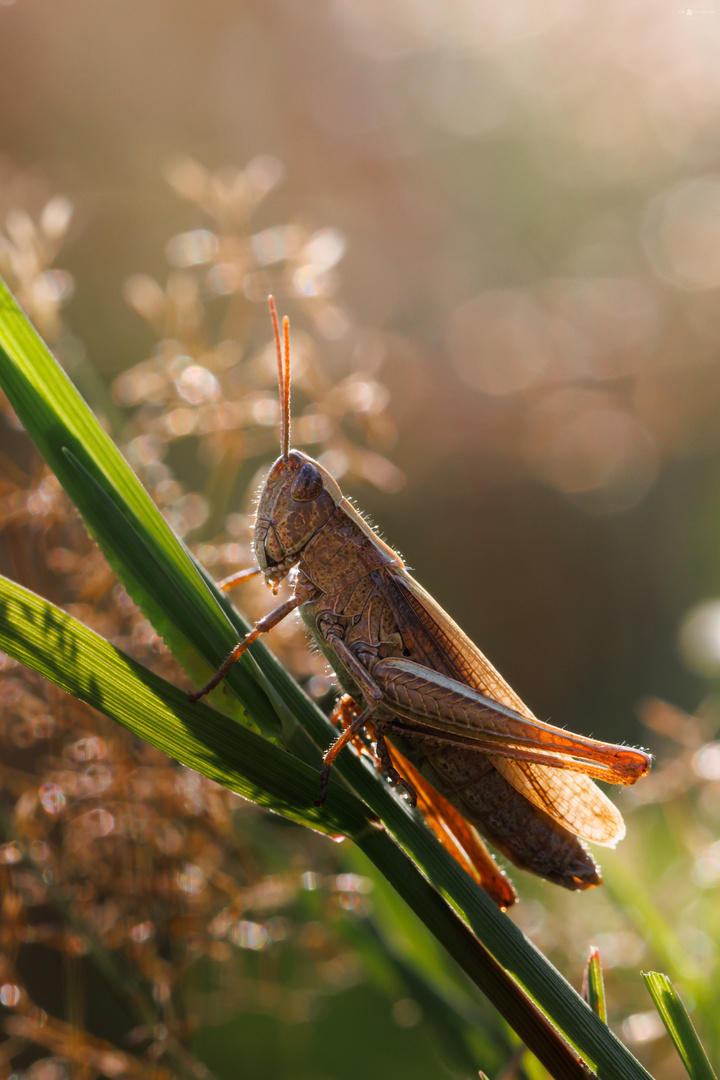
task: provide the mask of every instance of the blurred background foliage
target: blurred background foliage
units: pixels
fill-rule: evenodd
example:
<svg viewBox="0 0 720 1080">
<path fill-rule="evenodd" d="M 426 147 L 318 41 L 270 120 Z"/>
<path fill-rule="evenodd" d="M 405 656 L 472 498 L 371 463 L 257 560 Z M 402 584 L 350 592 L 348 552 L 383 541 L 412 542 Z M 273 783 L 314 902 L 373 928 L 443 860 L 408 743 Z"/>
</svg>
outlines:
<svg viewBox="0 0 720 1080">
<path fill-rule="evenodd" d="M 204 2 L 0 0 L 0 270 L 172 522 L 218 578 L 248 563 L 252 494 L 276 447 L 277 408 L 265 297 L 271 289 L 293 320 L 295 441 L 325 461 L 430 589 L 540 716 L 590 735 L 650 745 L 659 762 L 649 780 L 617 797 L 629 824 L 619 852 L 600 853 L 607 887 L 576 897 L 513 872 L 523 898 L 513 917 L 578 987 L 589 944 L 597 945 L 606 971 L 609 1021 L 658 1078 L 683 1075 L 637 972 L 657 965 L 678 983 L 714 1062 L 720 1059 L 717 1023 L 720 754 L 716 693 L 720 662 L 720 227 L 720 14 L 649 0 L 615 2 L 443 0 Z M 7 660 L 1 672 L 2 897 L 0 1001 L 6 1010 L 0 1068 L 44 1080 L 75 1076 L 353 1077 L 372 1067 L 418 1075 L 540 1075 L 404 912 L 351 852 L 267 816 L 169 762 Z M 6 409 L 1 441 L 2 568 L 177 682 L 183 677 L 118 585 Z M 332 701 L 332 682 L 293 624 L 276 630 L 270 643 L 322 703 Z M 250 582 L 236 601 L 255 617 L 267 608 L 268 594 Z M 102 953 L 122 958 L 122 979 L 103 971 Z"/>
</svg>

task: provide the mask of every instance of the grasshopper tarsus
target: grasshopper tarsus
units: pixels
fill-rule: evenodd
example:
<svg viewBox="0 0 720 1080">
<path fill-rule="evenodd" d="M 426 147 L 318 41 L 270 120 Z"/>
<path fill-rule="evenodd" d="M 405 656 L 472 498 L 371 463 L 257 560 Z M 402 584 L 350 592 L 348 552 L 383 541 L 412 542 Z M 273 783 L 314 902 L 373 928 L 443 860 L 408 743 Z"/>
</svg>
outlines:
<svg viewBox="0 0 720 1080">
<path fill-rule="evenodd" d="M 417 804 L 417 793 L 410 783 L 400 774 L 393 764 L 387 745 L 382 727 L 378 725 L 375 732 L 376 740 L 376 753 L 382 767 L 395 788 L 402 786 L 406 791 L 411 807 L 415 808 Z"/>
<path fill-rule="evenodd" d="M 348 742 L 352 741 L 361 728 L 367 724 L 373 711 L 374 705 L 371 705 L 356 716 L 352 722 L 324 754 L 320 780 L 320 801 L 315 800 L 315 805 L 321 805 L 325 800 L 329 778 L 333 762 L 338 754 Z"/>
<path fill-rule="evenodd" d="M 320 777 L 320 796 L 314 800 L 314 805 L 322 806 L 325 801 L 332 764 L 339 751 L 349 742 L 353 740 L 359 731 L 370 719 L 372 711 L 372 705 L 356 716 L 352 723 L 347 726 L 342 734 L 324 755 L 324 762 Z M 375 732 L 377 757 L 383 770 L 395 788 L 403 787 L 407 793 L 410 804 L 413 808 L 417 806 L 417 795 L 413 787 L 398 771 L 393 764 L 382 730 L 379 725 Z"/>
<path fill-rule="evenodd" d="M 326 799 L 328 785 L 331 768 L 331 764 L 324 764 L 321 771 L 320 782 L 320 794 L 314 801 L 314 805 L 319 807 L 323 805 Z"/>
<path fill-rule="evenodd" d="M 203 687 L 199 690 L 188 694 L 188 699 L 191 704 L 196 704 L 218 686 L 225 676 L 237 657 L 233 657 L 232 663 L 225 662 L 221 667 L 213 678 Z M 233 650 L 232 656 L 234 656 L 235 650 Z"/>
<path fill-rule="evenodd" d="M 258 635 L 251 632 L 243 641 L 238 643 L 210 681 L 202 688 L 198 691 L 188 694 L 188 699 L 191 704 L 195 704 L 217 687 L 224 678 L 230 669 L 250 643 L 249 639 L 253 640 Z"/>
</svg>

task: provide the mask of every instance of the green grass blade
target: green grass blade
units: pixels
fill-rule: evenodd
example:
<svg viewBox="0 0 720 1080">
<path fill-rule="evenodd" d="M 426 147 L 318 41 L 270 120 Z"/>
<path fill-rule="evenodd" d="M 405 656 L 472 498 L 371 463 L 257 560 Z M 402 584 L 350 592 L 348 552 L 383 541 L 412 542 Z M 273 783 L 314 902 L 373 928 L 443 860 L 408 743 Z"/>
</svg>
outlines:
<svg viewBox="0 0 720 1080">
<path fill-rule="evenodd" d="M 255 802 L 314 829 L 333 835 L 343 833 L 360 840 L 366 831 L 374 831 L 372 815 L 358 799 L 336 783 L 323 808 L 314 806 L 320 779 L 317 771 L 205 704 L 191 705 L 185 693 L 130 658 L 77 620 L 35 594 L 0 576 L 0 648 L 71 694 L 93 706 L 177 760 Z"/>
<path fill-rule="evenodd" d="M 203 674 L 216 669 L 237 639 L 237 632 L 209 594 L 191 558 L 143 488 L 138 479 L 24 315 L 4 283 L 0 279 L 0 382 L 19 418 L 44 457 L 79 510 L 87 526 L 129 592 L 181 662 L 197 665 L 197 655 L 204 660 Z M 233 679 L 241 701 L 250 691 L 248 673 L 256 681 L 256 696 L 265 697 L 250 658 L 244 676 Z M 125 549 L 129 530 L 143 547 L 129 554 Z M 118 512 L 126 519 L 127 528 L 119 534 L 116 528 Z M 117 508 L 109 521 L 108 506 Z M 272 715 L 272 708 L 266 698 L 265 710 Z"/>
<path fill-rule="evenodd" d="M 0 381 L 16 412 L 74 502 L 130 593 L 182 662 L 199 656 L 214 669 L 246 629 L 244 622 L 171 530 L 107 435 L 23 315 L 7 289 L 0 282 Z M 508 972 L 603 1079 L 647 1080 L 648 1074 L 554 968 L 466 874 L 408 808 L 364 762 L 344 750 L 335 767 L 335 776 L 342 777 L 379 818 L 416 865 L 404 858 L 386 834 L 377 831 L 357 838 L 360 847 L 461 964 L 469 953 L 477 983 L 490 994 L 501 994 L 506 1016 L 532 1049 L 531 1037 L 522 1025 L 532 1023 L 513 989 L 500 976 Z M 336 735 L 332 726 L 261 642 L 256 642 L 225 680 L 261 728 L 271 730 L 277 714 L 294 755 L 319 762 L 319 752 L 310 745 L 324 749 Z M 471 927 L 488 956 L 473 953 L 473 940 L 454 912 Z M 576 1075 L 569 1060 L 567 1076 Z M 203 734 L 194 728 L 199 743 Z"/>
<path fill-rule="evenodd" d="M 676 1049 L 681 1058 L 691 1080 L 717 1080 L 716 1075 L 712 1068 L 688 1013 L 679 995 L 667 975 L 656 972 L 642 973 L 651 997 Z"/>
<path fill-rule="evenodd" d="M 592 1011 L 607 1025 L 607 1013 L 604 983 L 598 948 L 592 947 L 590 953 L 584 974 L 582 994 Z"/>
</svg>

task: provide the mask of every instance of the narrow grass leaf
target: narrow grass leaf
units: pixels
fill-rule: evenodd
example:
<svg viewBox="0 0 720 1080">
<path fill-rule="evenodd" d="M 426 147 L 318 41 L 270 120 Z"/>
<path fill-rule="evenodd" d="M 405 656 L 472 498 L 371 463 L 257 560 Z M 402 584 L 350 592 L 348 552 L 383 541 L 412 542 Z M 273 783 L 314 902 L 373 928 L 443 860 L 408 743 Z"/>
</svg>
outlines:
<svg viewBox="0 0 720 1080">
<path fill-rule="evenodd" d="M 582 995 L 594 1013 L 601 1019 L 603 1023 L 607 1024 L 607 1014 L 604 983 L 598 948 L 592 947 L 589 956 L 584 975 L 582 991 Z"/>
<path fill-rule="evenodd" d="M 718 1080 L 714 1072 L 685 1006 L 668 976 L 657 972 L 643 973 L 643 978 L 657 1010 L 686 1069 L 692 1080 Z"/>
<path fill-rule="evenodd" d="M 237 640 L 237 634 L 222 610 L 213 600 L 186 549 L 164 519 L 129 466 L 25 316 L 5 285 L 0 279 L 0 382 L 20 420 L 82 515 L 86 525 L 129 592 L 181 663 L 206 673 L 216 669 Z M 251 659 L 245 667 L 245 679 L 236 679 L 241 695 L 248 693 L 248 675 L 257 682 L 257 694 L 265 695 Z M 125 550 L 130 530 L 137 538 L 136 551 Z M 118 514 L 126 520 L 127 527 L 118 533 Z M 270 716 L 273 710 L 267 697 L 263 705 Z M 108 516 L 110 505 L 116 509 Z"/>
<path fill-rule="evenodd" d="M 75 619 L 40 597 L 0 576 L 0 649 L 73 695 L 93 706 L 175 759 L 260 805 L 319 831 L 362 839 L 363 833 L 375 831 L 372 815 L 357 798 L 335 783 L 323 809 L 314 806 L 319 784 L 318 772 L 205 704 L 191 705 L 186 694 L 132 659 Z"/>
</svg>

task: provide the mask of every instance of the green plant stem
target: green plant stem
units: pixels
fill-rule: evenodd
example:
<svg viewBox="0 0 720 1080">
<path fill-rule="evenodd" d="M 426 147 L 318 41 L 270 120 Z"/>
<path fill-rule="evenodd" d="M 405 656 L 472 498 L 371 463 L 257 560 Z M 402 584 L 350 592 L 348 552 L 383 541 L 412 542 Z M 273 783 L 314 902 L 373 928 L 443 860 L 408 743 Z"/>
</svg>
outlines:
<svg viewBox="0 0 720 1080">
<path fill-rule="evenodd" d="M 448 917 L 448 908 L 434 888 L 416 873 L 411 863 L 397 858 L 397 850 L 386 834 L 376 834 L 357 840 L 358 846 L 391 883 L 398 893 L 444 946 L 453 958 L 517 1032 L 521 1032 L 523 1040 L 556 1080 L 584 1080 L 595 1075 L 559 1037 L 557 1032 L 525 994 L 518 993 L 518 986 L 457 915 Z"/>
</svg>

